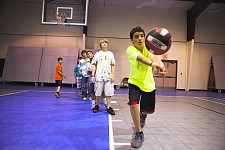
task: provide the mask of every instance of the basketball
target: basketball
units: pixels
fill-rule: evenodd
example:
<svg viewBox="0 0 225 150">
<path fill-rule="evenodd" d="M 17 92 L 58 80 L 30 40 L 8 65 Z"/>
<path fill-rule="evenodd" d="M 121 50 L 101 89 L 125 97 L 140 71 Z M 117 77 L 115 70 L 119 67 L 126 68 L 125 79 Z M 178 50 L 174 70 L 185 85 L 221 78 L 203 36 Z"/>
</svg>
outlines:
<svg viewBox="0 0 225 150">
<path fill-rule="evenodd" d="M 172 38 L 170 33 L 167 29 L 163 28 L 155 28 L 151 30 L 147 35 L 145 39 L 145 44 L 147 49 L 152 53 L 156 55 L 160 55 L 164 54 L 170 49 L 172 42 Z"/>
</svg>

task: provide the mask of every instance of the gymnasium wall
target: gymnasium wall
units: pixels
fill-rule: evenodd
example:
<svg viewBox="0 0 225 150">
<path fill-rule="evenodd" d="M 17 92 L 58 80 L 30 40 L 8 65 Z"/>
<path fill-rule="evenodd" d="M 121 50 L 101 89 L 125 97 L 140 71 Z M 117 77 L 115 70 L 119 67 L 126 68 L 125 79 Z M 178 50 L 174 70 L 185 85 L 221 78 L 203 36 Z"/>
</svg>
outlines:
<svg viewBox="0 0 225 150">
<path fill-rule="evenodd" d="M 64 59 L 63 64 L 63 73 L 67 76 L 63 81 L 63 83 L 74 84 L 75 80 L 73 71 L 74 67 L 77 62 L 78 55 L 79 53 L 79 49 L 71 48 L 54 48 L 32 47 L 26 47 L 14 46 L 10 46 L 8 49 L 4 68 L 2 77 L 3 81 L 9 82 L 11 81 L 26 82 L 49 83 L 54 83 L 54 75 L 55 67 L 57 63 L 57 59 L 58 57 L 62 57 Z"/>
<path fill-rule="evenodd" d="M 225 35 L 224 37 L 225 29 L 225 10 L 225 5 L 221 3 L 221 8 L 223 8 L 223 11 L 211 12 L 204 11 L 197 19 L 196 25 L 195 40 L 194 48 L 193 52 L 193 56 L 191 72 L 190 83 L 190 89 L 201 89 L 205 90 L 207 89 L 209 76 L 211 57 L 214 56 L 225 56 Z M 221 82 L 225 82 L 225 80 L 221 80 Z M 224 70 L 225 68 L 221 68 L 221 70 Z"/>
<path fill-rule="evenodd" d="M 130 69 L 128 60 L 125 52 L 127 47 L 131 44 L 129 37 L 129 33 L 132 28 L 136 26 L 140 26 L 144 28 L 146 32 L 155 27 L 166 27 L 171 33 L 174 41 L 170 51 L 168 53 L 168 59 L 178 60 L 177 85 L 177 89 L 185 89 L 187 77 L 187 69 L 188 57 L 186 37 L 187 35 L 187 27 L 186 12 L 180 11 L 152 9 L 147 8 L 141 9 L 135 9 L 123 7 L 101 7 L 93 6 L 89 7 L 88 24 L 88 29 L 86 41 L 86 47 L 92 49 L 90 48 L 98 49 L 99 47 L 98 40 L 103 37 L 108 37 L 110 44 L 110 49 L 121 50 L 121 67 L 123 70 L 119 72 L 122 78 L 129 76 Z M 197 89 L 206 90 L 207 88 L 211 56 L 216 55 L 225 55 L 225 40 L 224 36 L 225 30 L 225 13 L 221 12 L 207 13 L 203 12 L 197 19 L 196 26 L 196 32 L 192 63 L 190 78 L 190 89 Z"/>
<path fill-rule="evenodd" d="M 185 87 L 187 76 L 187 52 L 186 33 L 187 29 L 186 24 L 186 12 L 181 11 L 163 10 L 146 8 L 142 9 L 135 9 L 124 7 L 102 7 L 93 6 L 89 7 L 87 36 L 85 40 L 87 49 L 99 49 L 99 39 L 106 36 L 110 42 L 110 50 L 120 50 L 120 64 L 121 71 L 118 73 L 122 79 L 129 76 L 130 69 L 125 50 L 131 43 L 129 37 L 129 33 L 132 28 L 136 26 L 142 26 L 146 32 L 154 27 L 166 27 L 171 33 L 174 41 L 170 51 L 168 53 L 168 59 L 178 60 L 177 85 L 177 89 L 185 89 Z M 73 26 L 41 25 L 41 3 L 2 2 L 1 0 L 0 5 L 0 58 L 3 59 L 6 57 L 8 46 L 40 47 L 65 48 L 74 48 L 83 49 L 83 27 Z M 190 83 L 190 89 L 207 89 L 211 55 L 225 55 L 225 40 L 224 36 L 225 30 L 225 12 L 216 12 L 214 13 L 202 13 L 197 19 L 195 41 L 192 63 Z"/>
<path fill-rule="evenodd" d="M 5 58 L 7 53 L 8 46 L 14 46 L 35 47 L 70 48 L 74 48 L 83 49 L 83 27 L 77 26 L 70 26 L 46 25 L 41 25 L 41 15 L 42 7 L 41 3 L 33 3 L 11 2 L 0 2 L 0 21 L 1 19 L 0 28 L 0 58 Z"/>
<path fill-rule="evenodd" d="M 186 51 L 186 12 L 174 11 L 163 11 L 156 9 L 135 9 L 123 7 L 93 7 L 89 7 L 88 24 L 88 29 L 86 41 L 86 47 L 91 48 L 98 49 L 99 45 L 98 43 L 100 38 L 104 37 L 108 37 L 110 49 L 120 50 L 121 58 L 121 64 L 120 68 L 124 69 L 117 73 L 121 75 L 122 78 L 129 77 L 130 67 L 126 54 L 126 48 L 132 44 L 129 38 L 129 34 L 130 30 L 134 27 L 139 26 L 143 27 L 147 33 L 151 29 L 155 27 L 164 27 L 168 29 L 172 34 L 174 42 L 171 49 L 168 53 L 169 57 L 168 59 L 178 60 L 178 71 L 177 78 L 178 76 L 177 88 L 180 89 L 184 88 L 185 84 L 185 73 L 186 75 L 185 67 L 186 57 L 185 59 Z"/>
</svg>

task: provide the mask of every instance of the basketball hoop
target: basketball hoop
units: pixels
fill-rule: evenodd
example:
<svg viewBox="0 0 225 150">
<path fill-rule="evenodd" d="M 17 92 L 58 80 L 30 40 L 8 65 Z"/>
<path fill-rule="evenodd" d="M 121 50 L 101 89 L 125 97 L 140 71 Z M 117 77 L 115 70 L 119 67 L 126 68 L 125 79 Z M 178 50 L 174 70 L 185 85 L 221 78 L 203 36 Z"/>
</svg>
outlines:
<svg viewBox="0 0 225 150">
<path fill-rule="evenodd" d="M 67 13 L 66 12 L 58 11 L 57 11 L 55 15 L 57 20 L 58 20 L 57 23 L 58 21 L 58 25 L 65 25 L 66 22 L 67 24 Z"/>
</svg>

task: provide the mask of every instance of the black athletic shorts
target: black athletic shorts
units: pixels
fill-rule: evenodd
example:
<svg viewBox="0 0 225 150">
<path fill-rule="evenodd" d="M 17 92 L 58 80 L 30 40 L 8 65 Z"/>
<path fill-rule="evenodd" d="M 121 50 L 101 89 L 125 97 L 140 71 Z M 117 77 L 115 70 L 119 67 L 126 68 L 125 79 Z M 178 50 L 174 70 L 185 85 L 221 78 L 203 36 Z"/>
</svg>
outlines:
<svg viewBox="0 0 225 150">
<path fill-rule="evenodd" d="M 57 87 L 62 85 L 62 80 L 55 80 L 56 84 L 56 88 Z"/>
<path fill-rule="evenodd" d="M 155 111 L 155 90 L 151 92 L 145 92 L 141 90 L 138 86 L 131 84 L 129 84 L 129 100 L 128 105 L 133 105 L 141 103 L 140 104 L 140 110 L 141 112 L 152 113 Z"/>
</svg>

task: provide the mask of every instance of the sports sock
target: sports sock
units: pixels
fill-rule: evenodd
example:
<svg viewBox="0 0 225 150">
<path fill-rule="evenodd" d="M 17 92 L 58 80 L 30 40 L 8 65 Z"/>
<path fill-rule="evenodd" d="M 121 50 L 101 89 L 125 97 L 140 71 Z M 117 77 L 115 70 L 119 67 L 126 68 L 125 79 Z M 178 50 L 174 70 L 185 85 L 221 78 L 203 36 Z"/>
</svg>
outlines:
<svg viewBox="0 0 225 150">
<path fill-rule="evenodd" d="M 107 102 L 106 98 L 103 98 L 103 103 L 106 104 L 107 104 Z"/>
<path fill-rule="evenodd" d="M 95 100 L 92 100 L 92 105 L 95 105 Z"/>
</svg>

